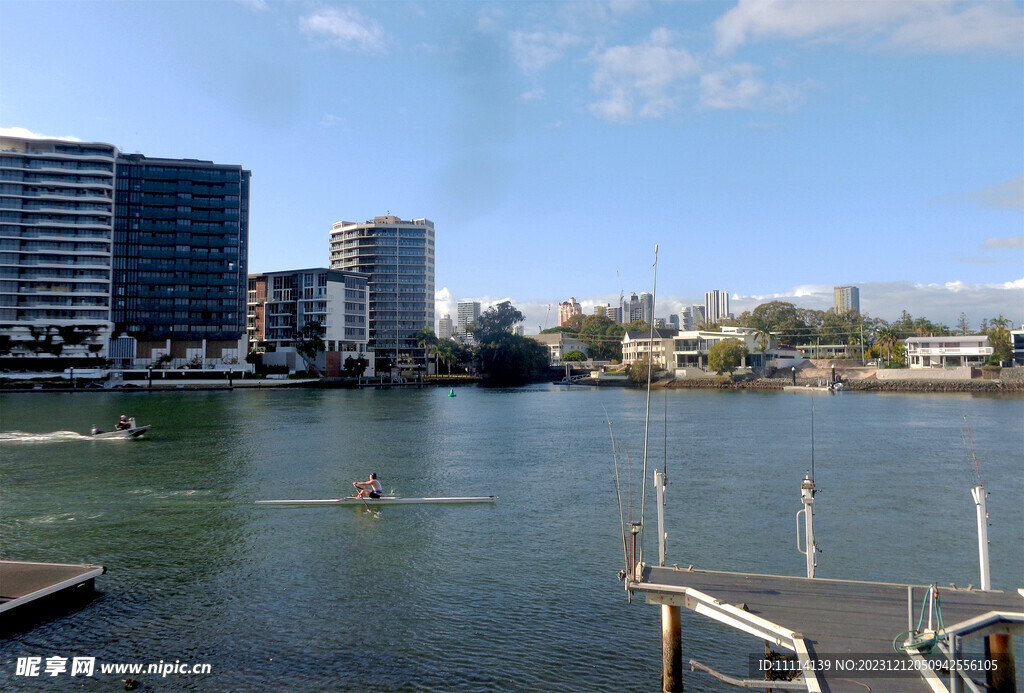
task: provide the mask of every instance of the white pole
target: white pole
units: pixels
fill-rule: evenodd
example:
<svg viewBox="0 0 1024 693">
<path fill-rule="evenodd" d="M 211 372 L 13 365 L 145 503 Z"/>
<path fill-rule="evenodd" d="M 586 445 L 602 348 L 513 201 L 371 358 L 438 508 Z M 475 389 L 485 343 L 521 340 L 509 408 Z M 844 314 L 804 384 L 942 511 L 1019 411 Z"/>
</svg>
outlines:
<svg viewBox="0 0 1024 693">
<path fill-rule="evenodd" d="M 805 553 L 807 578 L 815 578 L 816 556 L 817 549 L 813 531 L 813 508 L 815 489 L 814 481 L 807 474 L 801 483 L 801 499 L 804 506 L 805 540 Z"/>
<path fill-rule="evenodd" d="M 976 506 L 977 518 L 978 545 L 980 569 L 981 589 L 987 591 L 991 589 L 988 547 L 987 522 L 988 516 L 986 508 L 986 495 L 982 485 L 972 488 L 971 492 Z"/>
<path fill-rule="evenodd" d="M 664 473 L 656 470 L 654 475 L 657 506 L 659 561 L 659 566 L 665 566 L 666 562 L 666 535 L 664 525 L 664 495 L 665 491 L 666 477 Z"/>
</svg>

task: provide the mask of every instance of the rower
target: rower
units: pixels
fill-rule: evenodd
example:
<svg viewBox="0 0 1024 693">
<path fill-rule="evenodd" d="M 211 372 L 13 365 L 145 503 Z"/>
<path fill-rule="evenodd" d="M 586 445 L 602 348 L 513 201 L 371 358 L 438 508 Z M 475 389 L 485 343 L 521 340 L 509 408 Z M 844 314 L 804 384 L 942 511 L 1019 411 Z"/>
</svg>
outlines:
<svg viewBox="0 0 1024 693">
<path fill-rule="evenodd" d="M 364 482 L 353 482 L 353 486 L 360 490 L 356 496 L 360 498 L 380 498 L 382 493 L 382 487 L 375 473 L 371 473 L 370 478 Z"/>
</svg>

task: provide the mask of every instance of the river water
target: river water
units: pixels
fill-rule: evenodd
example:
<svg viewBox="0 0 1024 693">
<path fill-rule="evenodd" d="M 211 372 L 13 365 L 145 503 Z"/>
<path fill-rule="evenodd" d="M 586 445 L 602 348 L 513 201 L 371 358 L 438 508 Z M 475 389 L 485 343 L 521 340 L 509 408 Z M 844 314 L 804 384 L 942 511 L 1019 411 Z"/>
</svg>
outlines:
<svg viewBox="0 0 1024 693">
<path fill-rule="evenodd" d="M 638 598 L 629 603 L 616 575 L 624 563 L 614 472 L 617 457 L 623 510 L 640 518 L 645 394 L 633 389 L 537 386 L 503 390 L 473 388 L 394 391 L 263 390 L 0 395 L 0 527 L 4 559 L 103 563 L 109 572 L 96 581 L 102 596 L 72 613 L 0 641 L 0 688 L 30 690 L 117 690 L 120 675 L 17 677 L 18 657 L 95 657 L 98 663 L 209 663 L 210 674 L 139 676 L 148 690 L 557 691 L 654 691 L 660 689 L 660 610 Z M 979 583 L 972 488 L 977 482 L 971 438 L 989 499 L 993 586 L 1013 590 L 1024 583 L 1024 398 L 960 395 L 672 391 L 652 395 L 648 469 L 667 469 L 668 562 L 711 569 L 802 575 L 804 562 L 794 539 L 800 480 L 813 463 L 818 488 L 815 519 L 820 577 L 963 585 Z M 255 505 L 254 500 L 343 496 L 372 471 L 398 495 L 498 495 L 496 505 L 292 508 Z M 760 643 L 683 611 L 684 660 L 693 658 L 740 676 Z M 109 428 L 122 412 L 154 427 L 141 441 L 96 441 L 54 432 Z M 720 690 L 705 674 L 687 675 L 688 691 Z M 654 528 L 654 496 L 647 491 L 646 518 Z M 647 556 L 656 557 L 656 530 L 648 533 Z"/>
</svg>

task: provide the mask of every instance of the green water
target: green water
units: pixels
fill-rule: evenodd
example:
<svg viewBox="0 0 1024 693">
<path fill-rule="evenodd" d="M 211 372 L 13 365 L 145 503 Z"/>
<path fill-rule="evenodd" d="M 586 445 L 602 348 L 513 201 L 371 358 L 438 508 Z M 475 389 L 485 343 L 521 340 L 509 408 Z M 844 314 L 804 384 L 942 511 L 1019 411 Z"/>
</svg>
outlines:
<svg viewBox="0 0 1024 693">
<path fill-rule="evenodd" d="M 140 678 L 153 690 L 439 690 L 472 691 L 659 690 L 660 611 L 637 598 L 630 605 L 616 576 L 624 561 L 608 421 L 616 438 L 624 508 L 639 517 L 645 396 L 633 390 L 536 387 L 508 390 L 430 389 L 397 392 L 324 390 L 0 395 L 0 529 L 4 559 L 103 563 L 109 572 L 97 581 L 103 596 L 76 612 L 0 642 L 0 686 L 28 690 L 117 690 L 119 677 L 31 679 L 14 675 L 18 656 L 92 656 L 103 662 L 209 662 L 212 674 Z M 815 517 L 820 577 L 966 585 L 978 583 L 974 507 L 968 490 L 978 481 L 964 423 L 968 421 L 989 500 L 993 584 L 998 589 L 1024 585 L 1024 399 L 949 395 L 727 393 L 686 391 L 654 395 L 649 444 L 650 469 L 668 467 L 669 562 L 715 569 L 802 575 L 804 560 L 794 547 L 800 480 L 810 466 L 813 403 L 815 476 L 820 489 Z M 499 495 L 496 505 L 389 507 L 372 514 L 359 507 L 284 508 L 253 505 L 259 499 L 344 496 L 373 470 L 398 495 Z M 685 612 L 684 655 L 741 675 L 761 645 Z M 52 433 L 110 427 L 123 412 L 154 428 L 139 441 L 95 441 Z M 687 676 L 688 691 L 720 690 L 711 679 L 698 674 Z"/>
</svg>

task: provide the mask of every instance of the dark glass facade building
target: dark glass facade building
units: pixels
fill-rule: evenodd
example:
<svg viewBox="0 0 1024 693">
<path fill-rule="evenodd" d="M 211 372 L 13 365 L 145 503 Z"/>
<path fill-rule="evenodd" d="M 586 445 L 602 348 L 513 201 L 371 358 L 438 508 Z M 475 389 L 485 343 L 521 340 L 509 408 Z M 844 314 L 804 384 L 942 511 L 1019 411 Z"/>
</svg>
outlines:
<svg viewBox="0 0 1024 693">
<path fill-rule="evenodd" d="M 220 165 L 208 161 L 147 158 L 141 155 L 122 155 L 117 159 L 115 196 L 112 316 L 115 333 L 135 337 L 140 345 L 139 357 L 145 357 L 143 342 L 198 341 L 210 347 L 206 356 L 215 356 L 214 344 L 238 343 L 246 334 L 246 291 L 250 172 L 235 165 Z"/>
</svg>

